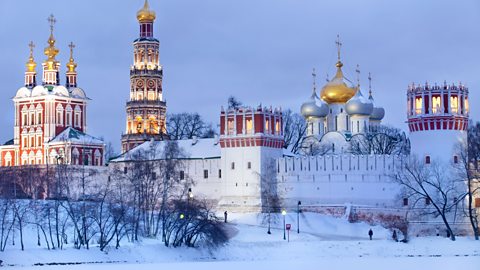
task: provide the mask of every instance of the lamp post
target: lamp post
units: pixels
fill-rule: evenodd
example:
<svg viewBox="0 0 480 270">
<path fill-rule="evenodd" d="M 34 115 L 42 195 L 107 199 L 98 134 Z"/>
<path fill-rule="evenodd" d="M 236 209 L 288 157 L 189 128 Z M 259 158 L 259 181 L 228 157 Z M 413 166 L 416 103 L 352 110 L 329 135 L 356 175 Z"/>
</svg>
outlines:
<svg viewBox="0 0 480 270">
<path fill-rule="evenodd" d="M 285 217 L 287 213 L 285 209 L 282 210 L 283 222 L 283 230 L 284 234 L 283 235 L 283 239 L 286 240 L 286 230 L 285 225 L 286 227 L 285 221 Z"/>
<path fill-rule="evenodd" d="M 300 209 L 301 201 L 298 201 L 297 206 L 297 233 L 300 233 L 299 226 L 299 217 Z"/>
</svg>

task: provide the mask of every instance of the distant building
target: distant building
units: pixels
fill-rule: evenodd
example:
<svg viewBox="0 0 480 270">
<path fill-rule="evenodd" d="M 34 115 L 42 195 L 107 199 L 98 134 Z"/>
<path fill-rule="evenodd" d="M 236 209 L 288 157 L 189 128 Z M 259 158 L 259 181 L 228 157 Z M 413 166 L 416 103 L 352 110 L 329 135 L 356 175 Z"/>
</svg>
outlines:
<svg viewBox="0 0 480 270">
<path fill-rule="evenodd" d="M 154 21 L 156 17 L 155 12 L 149 9 L 148 1 L 145 1 L 144 7 L 137 12 L 137 17 L 140 27 L 140 36 L 133 41 L 134 53 L 134 61 L 130 71 L 130 95 L 129 100 L 126 104 L 126 114 L 127 114 L 125 135 L 124 133 L 121 138 L 122 152 L 125 152 L 150 139 L 161 140 L 165 139 L 166 129 L 166 102 L 164 101 L 162 88 L 163 70 L 159 60 L 159 40 L 153 37 L 153 31 Z"/>
<path fill-rule="evenodd" d="M 53 34 L 55 20 L 52 15 L 49 20 L 51 27 L 51 32 L 48 42 L 48 46 L 43 50 L 47 58 L 43 63 L 42 85 L 37 85 L 36 72 L 36 65 L 33 54 L 34 43 L 30 42 L 30 56 L 26 66 L 24 86 L 19 89 L 13 99 L 15 108 L 14 138 L 0 147 L 0 166 L 40 165 L 51 164 L 68 164 L 100 166 L 104 164 L 104 144 L 102 140 L 86 134 L 87 124 L 87 104 L 88 98 L 83 90 L 77 86 L 77 64 L 73 57 L 73 43 L 70 44 L 70 58 L 67 64 L 66 80 L 65 85 L 60 85 L 60 62 L 55 58 L 59 51 L 55 46 L 56 41 Z"/>
</svg>

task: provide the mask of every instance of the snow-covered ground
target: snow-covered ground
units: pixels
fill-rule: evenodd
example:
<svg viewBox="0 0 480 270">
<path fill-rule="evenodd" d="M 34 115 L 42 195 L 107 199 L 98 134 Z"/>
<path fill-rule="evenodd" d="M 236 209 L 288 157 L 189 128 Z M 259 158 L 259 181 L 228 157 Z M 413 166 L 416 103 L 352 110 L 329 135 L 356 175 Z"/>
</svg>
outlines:
<svg viewBox="0 0 480 270">
<path fill-rule="evenodd" d="M 35 245 L 35 237 L 29 236 L 26 245 L 26 251 L 20 251 L 18 244 L 14 247 L 8 246 L 6 252 L 0 253 L 0 257 L 8 268 L 39 269 L 131 269 L 141 264 L 141 269 L 226 269 L 230 270 L 243 269 L 401 269 L 460 269 L 464 268 L 475 269 L 480 265 L 480 243 L 469 238 L 461 237 L 454 242 L 442 237 L 430 237 L 414 238 L 407 244 L 391 241 L 391 232 L 378 226 L 372 227 L 363 223 L 349 223 L 345 220 L 311 213 L 301 214 L 299 235 L 296 230 L 296 215 L 290 213 L 286 218 L 286 223 L 292 224 L 292 230 L 290 234 L 290 243 L 283 239 L 282 216 L 275 217 L 279 225 L 272 226 L 272 234 L 267 234 L 267 229 L 261 218 L 253 214 L 229 215 L 229 224 L 233 237 L 228 245 L 213 251 L 204 249 L 166 248 L 159 240 L 145 239 L 139 244 L 124 243 L 120 250 L 111 249 L 106 252 L 100 252 L 95 246 L 88 250 L 78 250 L 68 247 L 63 250 L 50 251 Z M 367 233 L 371 227 L 374 233 L 374 239 L 370 241 Z M 68 263 L 69 265 L 54 266 L 52 263 Z M 79 265 L 70 265 L 75 263 L 83 263 Z M 36 264 L 43 264 L 43 266 L 33 266 Z"/>
</svg>

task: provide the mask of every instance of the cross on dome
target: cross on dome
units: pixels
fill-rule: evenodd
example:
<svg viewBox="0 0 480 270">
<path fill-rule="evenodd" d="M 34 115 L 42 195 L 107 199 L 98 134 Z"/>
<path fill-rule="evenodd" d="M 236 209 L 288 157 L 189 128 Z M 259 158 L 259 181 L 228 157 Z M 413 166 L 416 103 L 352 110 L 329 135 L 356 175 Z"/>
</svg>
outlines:
<svg viewBox="0 0 480 270">
<path fill-rule="evenodd" d="M 314 92 L 316 89 L 316 72 L 314 67 L 312 71 L 313 87 Z"/>
<path fill-rule="evenodd" d="M 360 86 L 360 71 L 359 64 L 357 64 L 355 72 L 357 73 L 357 85 L 359 89 Z"/>
<path fill-rule="evenodd" d="M 34 45 L 33 41 L 30 41 L 30 43 L 28 45 L 30 49 L 30 57 L 33 57 L 33 50 L 35 47 L 35 43 Z"/>
<path fill-rule="evenodd" d="M 76 47 L 74 43 L 73 42 L 69 42 L 71 43 L 67 46 L 70 48 L 70 58 L 73 58 L 73 49 Z"/>
<path fill-rule="evenodd" d="M 335 42 L 337 46 L 338 60 L 339 62 L 341 58 L 341 46 L 344 45 L 340 42 L 340 38 L 338 34 L 337 33 L 337 38 L 336 42 Z"/>
<path fill-rule="evenodd" d="M 49 21 L 51 33 L 53 33 L 54 26 L 56 22 L 56 20 L 53 14 L 51 14 L 47 19 L 48 23 Z"/>
</svg>

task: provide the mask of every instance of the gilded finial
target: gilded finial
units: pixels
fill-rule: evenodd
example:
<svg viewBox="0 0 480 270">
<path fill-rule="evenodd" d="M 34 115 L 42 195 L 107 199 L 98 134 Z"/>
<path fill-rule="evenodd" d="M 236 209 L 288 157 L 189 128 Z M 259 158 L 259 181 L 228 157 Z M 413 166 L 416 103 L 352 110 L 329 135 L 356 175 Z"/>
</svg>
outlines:
<svg viewBox="0 0 480 270">
<path fill-rule="evenodd" d="M 369 85 L 369 96 L 372 97 L 371 80 L 372 81 L 371 73 L 370 72 L 368 73 L 369 77 L 368 75 Z"/>
<path fill-rule="evenodd" d="M 53 62 L 55 62 L 55 56 L 58 54 L 59 50 L 54 46 L 56 41 L 53 35 L 54 26 L 56 22 L 55 18 L 52 13 L 47 19 L 50 25 L 50 28 L 51 32 L 48 41 L 49 46 L 45 48 L 44 53 L 48 58 L 47 61 L 51 63 L 49 67 L 50 70 L 53 66 Z"/>
<path fill-rule="evenodd" d="M 355 72 L 357 73 L 357 86 L 359 90 L 360 87 L 360 71 L 359 64 L 357 64 Z"/>
<path fill-rule="evenodd" d="M 343 63 L 341 61 L 341 47 L 343 44 L 341 43 L 339 35 L 337 35 L 337 39 L 335 43 L 336 43 L 337 47 L 337 62 L 336 66 L 338 67 L 342 67 L 343 65 Z"/>
<path fill-rule="evenodd" d="M 28 72 L 34 72 L 36 67 L 36 64 L 34 60 L 33 54 L 33 50 L 35 46 L 32 40 L 28 45 L 30 49 L 30 54 L 29 59 L 26 65 L 27 71 Z"/>
<path fill-rule="evenodd" d="M 74 61 L 73 54 L 73 50 L 75 47 L 74 43 L 72 42 L 68 45 L 70 49 L 70 58 L 68 64 L 67 62 L 68 72 L 76 72 L 75 69 L 77 66 L 77 65 Z"/>
</svg>

